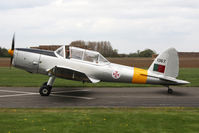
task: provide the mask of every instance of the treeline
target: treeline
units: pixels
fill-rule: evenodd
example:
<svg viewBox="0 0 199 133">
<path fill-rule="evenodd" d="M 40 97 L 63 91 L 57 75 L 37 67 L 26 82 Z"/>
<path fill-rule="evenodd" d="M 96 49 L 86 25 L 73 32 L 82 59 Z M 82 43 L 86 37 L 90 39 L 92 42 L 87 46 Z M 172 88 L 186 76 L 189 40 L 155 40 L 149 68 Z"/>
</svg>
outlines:
<svg viewBox="0 0 199 133">
<path fill-rule="evenodd" d="M 80 40 L 76 41 L 71 42 L 70 46 L 74 46 L 87 49 L 94 50 L 100 52 L 103 56 L 108 57 L 152 57 L 153 54 L 156 54 L 156 52 L 150 49 L 146 49 L 142 51 L 138 50 L 138 51 L 134 53 L 124 54 L 118 54 L 118 50 L 117 49 L 113 49 L 110 42 L 108 41 L 92 42 L 91 41 L 87 42 Z"/>
<path fill-rule="evenodd" d="M 70 46 L 74 46 L 86 49 L 93 50 L 100 52 L 103 56 L 108 57 L 119 57 L 118 51 L 117 49 L 113 49 L 110 42 L 108 41 L 104 41 L 96 42 L 94 41 L 90 42 L 92 41 L 87 42 L 80 40 L 76 41 L 71 42 Z"/>
<path fill-rule="evenodd" d="M 94 50 L 100 52 L 103 56 L 108 57 L 152 57 L 153 54 L 156 54 L 156 52 L 150 49 L 146 49 L 142 51 L 138 50 L 138 51 L 134 53 L 124 54 L 118 54 L 118 50 L 117 49 L 113 49 L 110 42 L 109 41 L 93 42 L 78 41 L 75 41 L 71 42 L 70 46 L 74 46 L 87 49 Z M 8 50 L 5 48 L 1 48 L 0 46 L 0 57 L 10 57 L 9 53 L 8 55 Z"/>
<path fill-rule="evenodd" d="M 134 53 L 124 54 L 120 54 L 120 57 L 152 57 L 153 54 L 155 54 L 157 53 L 153 50 L 149 49 L 146 49 L 142 51 L 138 50 L 138 51 Z"/>
<path fill-rule="evenodd" d="M 0 57 L 10 57 L 9 53 L 8 55 L 8 50 L 5 48 L 1 48 L 0 46 Z"/>
</svg>

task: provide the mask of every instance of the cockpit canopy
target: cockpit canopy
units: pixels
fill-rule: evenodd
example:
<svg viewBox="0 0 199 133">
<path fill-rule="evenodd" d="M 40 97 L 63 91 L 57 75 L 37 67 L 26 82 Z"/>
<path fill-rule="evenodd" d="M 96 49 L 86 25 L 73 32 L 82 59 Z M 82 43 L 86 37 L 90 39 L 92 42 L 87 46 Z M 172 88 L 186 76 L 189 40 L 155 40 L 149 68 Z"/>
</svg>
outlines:
<svg viewBox="0 0 199 133">
<path fill-rule="evenodd" d="M 56 50 L 56 52 L 57 54 L 62 57 L 67 58 L 80 60 L 94 63 L 99 64 L 109 64 L 109 61 L 105 58 L 98 52 L 90 50 L 82 49 L 83 48 L 71 47 L 63 46 Z"/>
</svg>

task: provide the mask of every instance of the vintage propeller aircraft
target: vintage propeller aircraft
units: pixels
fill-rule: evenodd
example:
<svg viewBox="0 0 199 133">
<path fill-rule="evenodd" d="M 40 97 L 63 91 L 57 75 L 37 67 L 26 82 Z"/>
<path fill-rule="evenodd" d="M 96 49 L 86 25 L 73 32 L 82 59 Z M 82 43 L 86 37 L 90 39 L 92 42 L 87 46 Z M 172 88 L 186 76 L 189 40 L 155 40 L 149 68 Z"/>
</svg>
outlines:
<svg viewBox="0 0 199 133">
<path fill-rule="evenodd" d="M 23 69 L 29 72 L 33 73 L 37 73 L 44 74 L 49 76 L 49 80 L 42 85 L 39 91 L 41 96 L 48 96 L 51 92 L 52 87 L 56 77 L 72 80 L 82 81 L 85 82 L 96 83 L 101 81 L 106 82 L 121 82 L 126 83 L 145 84 L 149 84 L 162 85 L 168 87 L 168 93 L 172 94 L 173 90 L 168 86 L 173 85 L 182 85 L 190 83 L 182 80 L 175 79 L 178 75 L 179 71 L 179 60 L 178 56 L 177 51 L 173 48 L 168 49 L 157 57 L 151 65 L 148 70 L 111 63 L 106 59 L 99 53 L 95 51 L 74 47 L 69 47 L 63 46 L 54 51 L 43 50 L 27 48 L 15 48 L 15 36 L 13 36 L 12 45 L 8 52 L 11 56 L 11 60 L 10 64 L 17 68 Z"/>
</svg>

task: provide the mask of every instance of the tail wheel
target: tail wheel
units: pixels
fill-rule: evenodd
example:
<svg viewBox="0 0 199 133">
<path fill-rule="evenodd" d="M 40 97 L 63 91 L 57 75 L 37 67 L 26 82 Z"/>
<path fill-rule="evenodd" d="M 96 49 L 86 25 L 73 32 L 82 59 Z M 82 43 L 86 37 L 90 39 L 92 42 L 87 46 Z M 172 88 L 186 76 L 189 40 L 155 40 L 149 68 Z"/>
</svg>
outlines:
<svg viewBox="0 0 199 133">
<path fill-rule="evenodd" d="M 169 88 L 168 89 L 168 93 L 171 94 L 173 93 L 173 90 Z"/>
</svg>

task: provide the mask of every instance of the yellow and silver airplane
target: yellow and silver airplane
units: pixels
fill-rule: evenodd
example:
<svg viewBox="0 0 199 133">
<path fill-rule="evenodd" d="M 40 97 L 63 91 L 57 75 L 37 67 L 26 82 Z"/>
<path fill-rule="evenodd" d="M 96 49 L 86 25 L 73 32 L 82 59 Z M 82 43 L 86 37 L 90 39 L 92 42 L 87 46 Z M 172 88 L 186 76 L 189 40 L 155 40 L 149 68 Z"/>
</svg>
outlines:
<svg viewBox="0 0 199 133">
<path fill-rule="evenodd" d="M 189 82 L 177 79 L 176 78 L 179 72 L 179 60 L 177 51 L 173 48 L 168 49 L 157 57 L 151 65 L 148 70 L 111 63 L 99 53 L 95 51 L 74 47 L 69 47 L 63 46 L 54 51 L 43 50 L 27 48 L 15 48 L 15 38 L 13 35 L 12 45 L 8 52 L 11 56 L 11 63 L 14 67 L 22 69 L 32 73 L 37 73 L 47 75 L 49 76 L 49 80 L 42 85 L 39 91 L 41 96 L 48 96 L 51 92 L 54 81 L 56 77 L 61 78 L 80 81 L 93 83 L 104 82 L 117 82 L 139 84 L 149 84 L 162 85 L 168 87 L 168 92 L 170 95 L 174 91 L 168 86 L 173 85 L 181 85 L 188 84 Z"/>
</svg>

